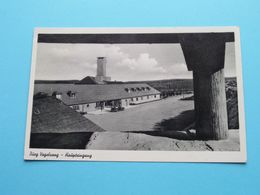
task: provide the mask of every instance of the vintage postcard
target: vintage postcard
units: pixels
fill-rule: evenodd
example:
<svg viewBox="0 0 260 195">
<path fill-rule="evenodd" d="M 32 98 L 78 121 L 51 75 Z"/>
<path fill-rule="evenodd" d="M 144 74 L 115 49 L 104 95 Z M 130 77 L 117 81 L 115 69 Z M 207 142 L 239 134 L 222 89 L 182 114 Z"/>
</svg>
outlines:
<svg viewBox="0 0 260 195">
<path fill-rule="evenodd" d="M 239 27 L 195 27 L 190 28 L 36 28 L 34 33 L 31 72 L 24 159 L 29 160 L 62 160 L 107 161 L 196 162 L 246 162 L 246 136 L 245 127 L 240 38 Z"/>
</svg>

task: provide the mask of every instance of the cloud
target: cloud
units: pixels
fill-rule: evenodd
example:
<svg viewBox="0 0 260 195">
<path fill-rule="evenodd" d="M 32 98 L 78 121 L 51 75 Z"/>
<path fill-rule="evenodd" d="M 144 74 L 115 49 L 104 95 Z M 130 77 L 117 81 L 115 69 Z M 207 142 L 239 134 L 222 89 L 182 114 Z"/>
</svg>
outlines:
<svg viewBox="0 0 260 195">
<path fill-rule="evenodd" d="M 137 57 L 139 58 L 126 58 L 116 64 L 119 66 L 122 66 L 127 67 L 131 70 L 142 72 L 160 72 L 165 73 L 166 71 L 163 67 L 159 66 L 159 65 L 156 59 L 155 58 L 151 58 L 149 54 L 147 53 L 142 53 Z"/>
<path fill-rule="evenodd" d="M 176 75 L 182 75 L 190 72 L 188 71 L 186 63 L 177 63 L 169 65 L 168 70 L 171 74 Z"/>
<path fill-rule="evenodd" d="M 115 44 L 53 44 L 39 43 L 37 53 L 36 79 L 81 79 L 87 76 L 96 76 L 96 57 L 103 56 L 107 57 L 107 75 L 112 77 L 112 80 L 143 80 L 166 79 L 173 78 L 190 77 L 191 74 L 187 72 L 187 70 L 182 52 L 179 45 L 169 45 L 126 44 L 120 45 L 122 44 L 113 45 Z"/>
</svg>

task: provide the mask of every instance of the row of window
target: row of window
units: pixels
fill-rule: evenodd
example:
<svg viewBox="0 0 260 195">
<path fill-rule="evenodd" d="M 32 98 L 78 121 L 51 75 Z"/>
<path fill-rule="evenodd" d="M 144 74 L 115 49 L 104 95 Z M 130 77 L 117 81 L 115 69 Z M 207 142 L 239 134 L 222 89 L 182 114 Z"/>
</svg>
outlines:
<svg viewBox="0 0 260 195">
<path fill-rule="evenodd" d="M 132 92 L 145 91 L 147 91 L 145 90 L 149 91 L 152 89 L 149 87 L 137 87 L 135 88 L 125 88 L 125 91 L 129 93 Z"/>
<path fill-rule="evenodd" d="M 142 97 L 131 98 L 131 101 L 135 101 L 144 100 L 142 99 L 146 96 L 140 96 Z M 104 102 L 96 102 L 96 107 L 102 107 L 106 104 Z M 75 110 L 79 110 L 80 109 L 79 105 L 74 105 L 71 107 Z M 145 97 L 148 99 L 153 96 L 154 96 L 155 99 L 157 96 L 158 95 L 150 95 L 149 97 L 149 95 Z M 89 104 L 86 104 L 86 107 L 89 107 Z"/>
<path fill-rule="evenodd" d="M 135 101 L 139 101 L 139 97 L 137 97 L 136 96 Z M 141 98 L 140 96 L 140 101 L 141 99 L 142 101 L 144 96 L 142 96 Z M 134 101 L 134 98 L 131 98 L 131 101 Z M 154 95 L 154 98 L 158 97 L 156 96 L 158 95 Z M 150 96 L 146 96 L 147 98 L 148 100 Z M 152 95 L 151 96 L 152 98 Z"/>
<path fill-rule="evenodd" d="M 142 91 L 146 91 L 146 90 L 150 91 L 152 89 L 149 87 L 137 87 L 135 88 L 125 88 L 125 91 L 129 93 L 131 92 Z M 68 91 L 67 94 L 69 97 L 73 99 L 76 98 L 76 93 L 71 91 Z M 61 99 L 61 95 L 63 95 L 61 93 L 53 92 L 53 96 L 54 95 L 59 99 Z M 146 97 L 149 99 L 149 96 Z"/>
<path fill-rule="evenodd" d="M 79 110 L 79 105 L 74 105 L 71 107 L 75 110 Z"/>
<path fill-rule="evenodd" d="M 144 96 L 141 97 L 131 98 L 131 101 L 136 101 L 143 100 Z M 104 102 L 96 102 L 96 107 L 103 107 L 104 106 Z M 79 105 L 73 105 L 72 108 L 76 110 L 79 110 Z M 147 100 L 148 99 L 151 97 L 152 97 L 152 95 L 150 96 L 146 96 Z M 154 98 L 158 97 L 156 96 L 158 95 L 154 95 Z M 89 107 L 89 104 L 88 104 L 85 106 Z"/>
<path fill-rule="evenodd" d="M 71 107 L 75 110 L 79 110 L 80 109 L 79 105 L 74 105 Z M 89 104 L 86 104 L 86 107 L 89 107 Z"/>
</svg>

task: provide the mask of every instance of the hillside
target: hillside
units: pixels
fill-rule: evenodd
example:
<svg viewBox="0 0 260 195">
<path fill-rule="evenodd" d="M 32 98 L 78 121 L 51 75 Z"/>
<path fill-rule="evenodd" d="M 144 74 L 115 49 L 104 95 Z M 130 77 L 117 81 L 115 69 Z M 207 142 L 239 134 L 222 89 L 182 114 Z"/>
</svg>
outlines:
<svg viewBox="0 0 260 195">
<path fill-rule="evenodd" d="M 74 84 L 80 81 L 78 80 L 35 80 L 34 83 L 37 84 Z"/>
<path fill-rule="evenodd" d="M 237 88 L 237 83 L 236 78 L 226 78 L 225 84 L 226 92 L 227 105 L 228 119 L 228 128 L 231 129 L 239 129 L 239 124 L 238 107 Z M 192 97 L 183 98 L 182 100 L 194 100 L 194 96 L 190 96 Z"/>
<path fill-rule="evenodd" d="M 154 88 L 160 91 L 162 94 L 169 95 L 169 94 L 169 93 L 173 93 L 183 91 L 192 91 L 193 89 L 193 80 L 191 79 L 168 79 L 164 80 L 157 80 L 139 81 L 130 81 L 126 83 L 146 83 L 153 87 Z M 173 95 L 174 94 L 170 94 L 171 95 Z"/>
</svg>

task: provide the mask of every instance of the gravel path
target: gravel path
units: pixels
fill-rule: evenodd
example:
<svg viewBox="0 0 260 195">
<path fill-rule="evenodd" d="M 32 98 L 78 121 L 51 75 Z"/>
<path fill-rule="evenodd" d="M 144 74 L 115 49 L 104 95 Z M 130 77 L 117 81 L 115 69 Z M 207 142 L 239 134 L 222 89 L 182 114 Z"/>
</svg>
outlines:
<svg viewBox="0 0 260 195">
<path fill-rule="evenodd" d="M 101 114 L 90 114 L 84 115 L 89 119 L 98 125 L 105 130 L 110 131 L 152 131 L 155 124 L 162 121 L 162 120 L 171 118 L 179 115 L 181 112 L 194 109 L 194 101 L 183 101 L 179 100 L 182 96 L 177 96 L 157 101 L 143 104 L 127 109 L 124 111 L 112 113 L 112 112 Z"/>
</svg>

